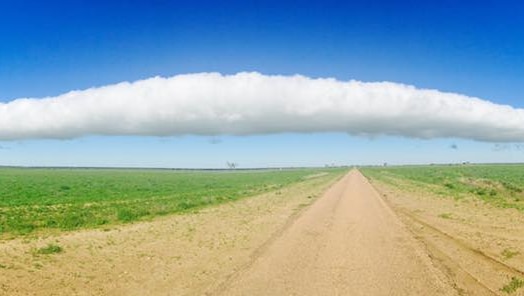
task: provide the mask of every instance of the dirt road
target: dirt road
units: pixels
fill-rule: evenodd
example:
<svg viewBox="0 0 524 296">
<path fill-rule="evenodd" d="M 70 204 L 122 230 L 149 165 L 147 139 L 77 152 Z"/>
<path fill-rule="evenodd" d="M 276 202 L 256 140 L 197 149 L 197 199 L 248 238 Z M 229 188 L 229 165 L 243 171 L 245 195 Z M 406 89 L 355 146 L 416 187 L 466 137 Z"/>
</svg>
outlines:
<svg viewBox="0 0 524 296">
<path fill-rule="evenodd" d="M 433 265 L 424 246 L 413 237 L 360 172 L 355 169 L 332 187 L 315 203 L 308 209 L 248 267 L 240 271 L 223 285 L 220 292 L 224 295 L 457 295 L 456 291 L 446 276 Z"/>
</svg>

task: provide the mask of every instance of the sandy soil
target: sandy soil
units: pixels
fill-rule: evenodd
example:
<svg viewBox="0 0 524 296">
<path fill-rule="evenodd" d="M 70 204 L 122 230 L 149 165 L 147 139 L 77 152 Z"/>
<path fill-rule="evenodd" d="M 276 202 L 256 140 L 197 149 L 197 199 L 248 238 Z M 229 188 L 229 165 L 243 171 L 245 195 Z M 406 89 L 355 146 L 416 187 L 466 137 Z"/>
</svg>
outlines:
<svg viewBox="0 0 524 296">
<path fill-rule="evenodd" d="M 458 291 L 464 295 L 509 295 L 502 288 L 510 282 L 513 277 L 524 279 L 524 215 L 516 210 L 496 208 L 473 197 L 469 199 L 457 200 L 451 198 L 443 198 L 416 188 L 402 190 L 373 180 L 374 186 L 417 239 L 425 245 L 433 260 L 455 284 Z M 524 295 L 524 287 L 509 294 L 514 295 Z"/>
<path fill-rule="evenodd" d="M 196 213 L 163 217 L 153 221 L 121 226 L 108 230 L 89 230 L 39 238 L 0 241 L 0 295 L 202 295 L 214 290 L 238 270 L 245 268 L 258 254 L 310 204 L 335 182 L 335 177 L 323 175 L 310 178 L 304 182 L 284 188 L 278 191 L 202 210 Z M 36 255 L 34 250 L 50 243 L 59 244 L 64 250 L 61 254 Z"/>
</svg>

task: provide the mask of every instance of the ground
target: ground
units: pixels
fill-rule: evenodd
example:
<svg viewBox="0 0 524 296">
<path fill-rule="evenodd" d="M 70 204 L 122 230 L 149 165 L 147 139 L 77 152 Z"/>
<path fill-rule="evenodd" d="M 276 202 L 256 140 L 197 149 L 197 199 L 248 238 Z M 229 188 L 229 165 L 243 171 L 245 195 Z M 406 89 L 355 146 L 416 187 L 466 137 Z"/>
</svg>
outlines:
<svg viewBox="0 0 524 296">
<path fill-rule="evenodd" d="M 318 177 L 269 193 L 203 209 L 196 212 L 158 218 L 151 221 L 119 226 L 104 230 L 83 230 L 33 239 L 19 238 L 0 243 L 0 294 L 15 295 L 287 295 L 522 295 L 524 288 L 519 288 L 519 279 L 523 278 L 524 262 L 520 253 L 524 250 L 524 216 L 516 210 L 495 208 L 479 202 L 437 198 L 425 192 L 404 192 L 377 181 L 370 182 L 356 169 L 341 179 Z"/>
</svg>

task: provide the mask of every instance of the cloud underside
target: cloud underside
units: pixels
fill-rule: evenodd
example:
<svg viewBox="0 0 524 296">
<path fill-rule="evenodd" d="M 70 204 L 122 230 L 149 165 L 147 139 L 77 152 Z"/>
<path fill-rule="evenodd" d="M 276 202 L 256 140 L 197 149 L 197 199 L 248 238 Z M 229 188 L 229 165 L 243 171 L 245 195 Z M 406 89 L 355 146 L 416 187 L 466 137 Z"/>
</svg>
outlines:
<svg viewBox="0 0 524 296">
<path fill-rule="evenodd" d="M 164 78 L 156 77 L 131 83 L 126 82 L 102 87 L 70 92 L 56 97 L 36 98 L 23 98 L 0 104 L 0 140 L 47 138 L 67 139 L 89 135 L 136 135 L 157 136 L 180 135 L 243 135 L 285 133 L 341 132 L 365 136 L 391 135 L 418 138 L 461 138 L 494 142 L 524 142 L 524 110 L 458 94 L 416 88 L 412 86 L 387 82 L 340 81 L 333 79 L 315 79 L 302 76 L 269 76 L 256 73 L 240 73 L 233 75 L 223 75 L 216 73 L 197 73 Z"/>
</svg>

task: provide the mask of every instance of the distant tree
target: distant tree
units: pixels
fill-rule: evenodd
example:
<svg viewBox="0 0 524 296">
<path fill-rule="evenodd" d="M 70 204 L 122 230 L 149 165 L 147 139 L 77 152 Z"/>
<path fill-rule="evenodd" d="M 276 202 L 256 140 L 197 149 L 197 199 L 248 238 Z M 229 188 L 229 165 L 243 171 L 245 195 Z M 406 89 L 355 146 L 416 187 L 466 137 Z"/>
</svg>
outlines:
<svg viewBox="0 0 524 296">
<path fill-rule="evenodd" d="M 236 169 L 238 165 L 237 163 L 227 161 L 226 163 L 228 168 L 231 169 Z"/>
</svg>

